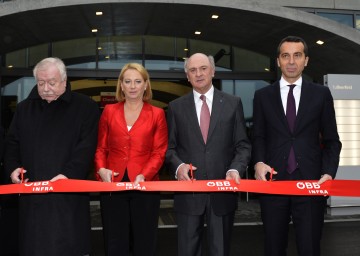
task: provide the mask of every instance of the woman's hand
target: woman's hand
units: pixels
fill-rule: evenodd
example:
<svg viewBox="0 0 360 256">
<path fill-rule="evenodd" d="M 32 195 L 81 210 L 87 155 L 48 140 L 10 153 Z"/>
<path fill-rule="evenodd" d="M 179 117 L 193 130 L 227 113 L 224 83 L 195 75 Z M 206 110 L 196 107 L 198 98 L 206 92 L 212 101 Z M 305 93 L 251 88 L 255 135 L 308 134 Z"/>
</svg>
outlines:
<svg viewBox="0 0 360 256">
<path fill-rule="evenodd" d="M 113 181 L 112 178 L 119 175 L 119 173 L 115 172 L 113 174 L 113 171 L 105 168 L 100 168 L 98 172 L 96 173 L 98 173 L 100 177 L 103 182 L 111 182 Z"/>
</svg>

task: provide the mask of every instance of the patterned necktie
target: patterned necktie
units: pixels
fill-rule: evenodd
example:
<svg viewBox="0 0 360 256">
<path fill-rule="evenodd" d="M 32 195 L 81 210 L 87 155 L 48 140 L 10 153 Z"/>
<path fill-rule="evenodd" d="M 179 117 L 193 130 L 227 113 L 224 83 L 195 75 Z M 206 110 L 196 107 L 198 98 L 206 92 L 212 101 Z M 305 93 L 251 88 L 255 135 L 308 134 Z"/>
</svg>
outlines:
<svg viewBox="0 0 360 256">
<path fill-rule="evenodd" d="M 208 134 L 209 127 L 210 121 L 210 113 L 209 108 L 206 102 L 206 98 L 205 95 L 201 95 L 200 98 L 202 101 L 202 105 L 200 115 L 200 127 L 204 142 L 206 143 Z"/>
<path fill-rule="evenodd" d="M 294 128 L 296 116 L 296 110 L 295 99 L 293 93 L 293 89 L 297 85 L 293 84 L 291 85 L 287 85 L 290 87 L 287 99 L 287 102 L 286 115 L 289 127 L 292 133 L 294 130 Z M 297 164 L 293 147 L 291 146 L 290 152 L 289 153 L 287 170 L 290 174 L 291 173 L 296 169 L 297 165 Z"/>
</svg>

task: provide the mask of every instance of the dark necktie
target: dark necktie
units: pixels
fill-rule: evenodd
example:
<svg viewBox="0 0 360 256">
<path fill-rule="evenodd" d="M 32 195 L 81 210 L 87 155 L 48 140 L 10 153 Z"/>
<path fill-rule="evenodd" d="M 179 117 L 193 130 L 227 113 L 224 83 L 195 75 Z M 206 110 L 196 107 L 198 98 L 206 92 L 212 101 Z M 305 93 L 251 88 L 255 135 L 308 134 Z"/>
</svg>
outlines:
<svg viewBox="0 0 360 256">
<path fill-rule="evenodd" d="M 293 94 L 293 90 L 296 85 L 292 84 L 293 85 L 287 85 L 290 87 L 288 95 L 287 102 L 286 115 L 289 127 L 293 134 L 295 122 L 296 116 L 296 110 L 295 99 Z M 290 152 L 289 153 L 287 170 L 290 174 L 291 173 L 296 169 L 297 165 L 297 164 L 293 147 L 291 146 Z"/>
<path fill-rule="evenodd" d="M 202 105 L 200 115 L 200 127 L 204 142 L 206 143 L 208 134 L 209 127 L 210 121 L 210 113 L 209 108 L 206 102 L 206 98 L 205 95 L 201 95 L 200 98 L 202 101 Z"/>
</svg>

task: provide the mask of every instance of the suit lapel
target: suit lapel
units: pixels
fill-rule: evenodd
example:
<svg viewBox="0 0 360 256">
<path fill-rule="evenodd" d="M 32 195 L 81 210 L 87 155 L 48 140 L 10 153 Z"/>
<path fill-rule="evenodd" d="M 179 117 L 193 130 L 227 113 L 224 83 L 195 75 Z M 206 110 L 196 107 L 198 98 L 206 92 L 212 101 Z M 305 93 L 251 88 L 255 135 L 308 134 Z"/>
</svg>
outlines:
<svg viewBox="0 0 360 256">
<path fill-rule="evenodd" d="M 144 104 L 142 108 L 138 118 L 135 122 L 130 131 L 130 132 L 139 128 L 145 123 L 147 125 L 146 120 L 152 119 L 152 116 L 151 105 L 147 104 L 149 103 L 144 102 Z"/>
<path fill-rule="evenodd" d="M 280 84 L 281 83 L 277 82 L 273 85 L 272 92 L 273 95 L 269 95 L 269 97 L 274 99 L 274 110 L 275 114 L 280 122 L 282 123 L 285 128 L 289 130 L 289 126 L 288 125 L 286 116 L 282 102 L 280 90 Z"/>
<path fill-rule="evenodd" d="M 211 136 L 215 128 L 218 121 L 223 108 L 224 104 L 223 94 L 218 90 L 214 88 L 214 93 L 213 97 L 212 110 L 211 114 L 209 130 L 208 135 L 208 141 Z"/>
<path fill-rule="evenodd" d="M 120 126 L 122 126 L 122 130 L 126 130 L 127 132 L 127 126 L 125 118 L 124 107 L 124 102 L 118 102 L 120 103 L 116 103 L 114 106 L 117 111 L 114 111 L 113 115 L 118 115 L 118 117 L 115 117 L 114 121 L 115 120 L 119 120 L 120 122 Z"/>
<path fill-rule="evenodd" d="M 194 95 L 192 91 L 184 97 L 185 104 L 183 106 L 184 115 L 186 120 L 184 121 L 189 123 L 190 127 L 194 127 L 195 137 L 199 138 L 203 143 L 202 134 L 200 128 L 195 106 Z"/>
<path fill-rule="evenodd" d="M 309 104 L 307 104 L 309 101 L 313 96 L 313 94 L 310 87 L 310 84 L 305 81 L 303 81 L 301 90 L 301 94 L 300 98 L 299 107 L 295 123 L 294 132 L 296 132 L 300 127 L 301 121 L 305 116 L 308 111 Z"/>
</svg>

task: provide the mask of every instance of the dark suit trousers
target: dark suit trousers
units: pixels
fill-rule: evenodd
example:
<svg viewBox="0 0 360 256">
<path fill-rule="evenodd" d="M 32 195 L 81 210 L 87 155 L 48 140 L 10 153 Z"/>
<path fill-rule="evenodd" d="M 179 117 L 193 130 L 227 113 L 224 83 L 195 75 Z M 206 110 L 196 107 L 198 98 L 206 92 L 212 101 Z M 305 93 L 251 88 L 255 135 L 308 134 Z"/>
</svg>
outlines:
<svg viewBox="0 0 360 256">
<path fill-rule="evenodd" d="M 204 228 L 204 224 L 206 221 L 207 227 L 206 226 L 207 233 L 207 243 L 208 247 L 205 254 L 211 256 L 229 256 L 230 252 L 231 236 L 235 212 L 231 212 L 230 214 L 221 216 L 215 215 L 210 202 L 210 196 L 208 194 L 206 208 L 204 214 L 200 215 L 189 215 L 177 212 L 178 240 L 178 256 L 202 256 L 202 247 Z"/>
<path fill-rule="evenodd" d="M 156 192 L 126 191 L 121 192 L 101 193 L 101 208 L 103 227 L 104 240 L 106 255 L 139 256 L 156 256 L 157 233 L 160 202 L 160 193 Z"/>
<path fill-rule="evenodd" d="M 326 197 L 320 196 L 298 196 L 276 195 L 261 195 L 260 199 L 261 215 L 264 226 L 265 236 L 265 256 L 286 256 L 288 237 L 289 224 L 292 220 L 294 226 L 296 238 L 297 250 L 299 256 L 320 256 L 320 247 L 322 231 L 324 220 L 324 213 L 326 205 Z M 297 169 L 291 178 L 290 176 L 288 180 L 297 180 L 299 174 Z"/>
</svg>

